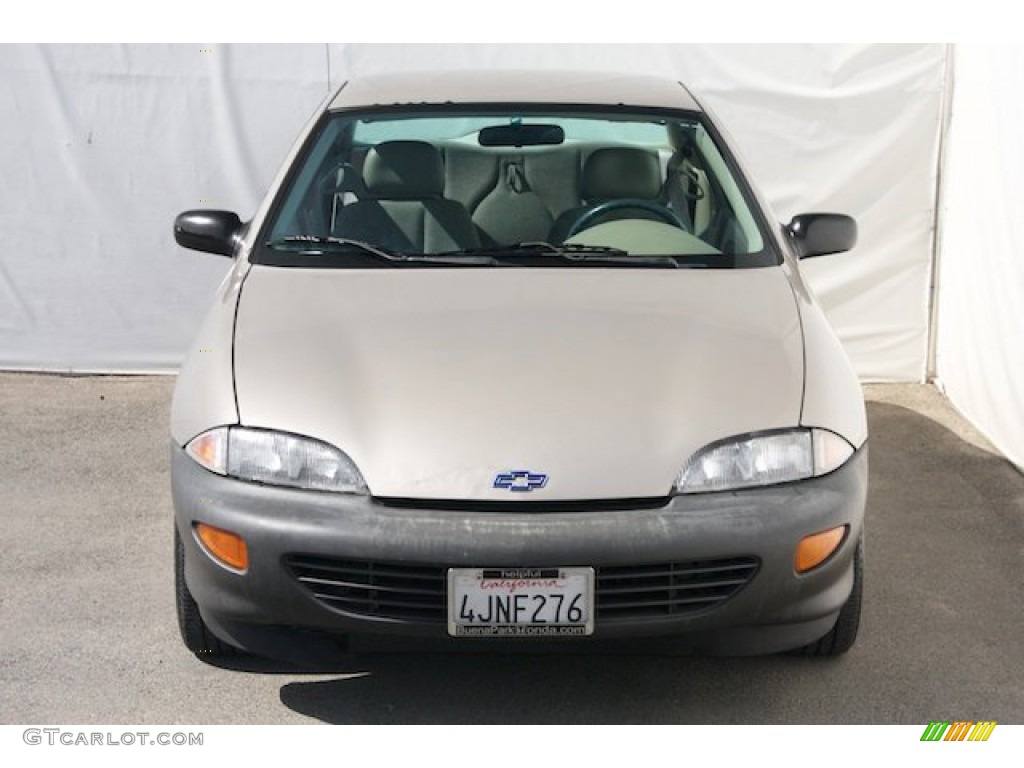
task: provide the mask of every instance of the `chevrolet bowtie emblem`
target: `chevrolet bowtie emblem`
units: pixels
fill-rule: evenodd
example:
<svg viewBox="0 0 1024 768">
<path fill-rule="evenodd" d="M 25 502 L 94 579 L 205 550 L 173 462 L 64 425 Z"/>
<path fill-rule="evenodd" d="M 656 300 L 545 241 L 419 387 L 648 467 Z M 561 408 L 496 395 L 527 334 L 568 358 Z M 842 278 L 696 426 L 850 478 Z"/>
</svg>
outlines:
<svg viewBox="0 0 1024 768">
<path fill-rule="evenodd" d="M 547 474 L 535 473 L 525 470 L 516 470 L 497 474 L 494 480 L 492 488 L 508 490 L 514 492 L 528 492 L 545 487 L 548 479 Z"/>
</svg>

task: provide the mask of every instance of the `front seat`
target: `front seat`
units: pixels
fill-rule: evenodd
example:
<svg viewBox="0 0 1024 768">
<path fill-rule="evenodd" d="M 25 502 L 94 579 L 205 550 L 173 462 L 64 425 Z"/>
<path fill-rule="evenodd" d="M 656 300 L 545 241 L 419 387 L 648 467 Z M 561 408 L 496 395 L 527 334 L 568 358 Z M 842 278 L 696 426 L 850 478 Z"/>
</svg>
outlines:
<svg viewBox="0 0 1024 768">
<path fill-rule="evenodd" d="M 339 212 L 332 232 L 333 236 L 361 240 L 403 253 L 427 253 L 480 247 L 480 238 L 468 211 L 460 203 L 443 198 L 445 172 L 440 150 L 425 141 L 390 141 L 377 144 L 366 155 L 362 173 L 365 184 L 363 199 L 342 208 Z"/>
<path fill-rule="evenodd" d="M 573 224 L 587 211 L 599 204 L 618 199 L 635 199 L 657 203 L 662 191 L 661 169 L 657 154 L 643 149 L 622 147 L 607 147 L 593 151 L 584 161 L 580 188 L 583 205 L 567 210 L 556 219 L 549 234 L 549 241 L 553 243 L 563 243 Z M 658 216 L 641 208 L 631 208 L 612 211 L 591 221 L 588 226 L 593 226 L 605 221 L 626 218 L 639 218 L 661 220 Z"/>
</svg>

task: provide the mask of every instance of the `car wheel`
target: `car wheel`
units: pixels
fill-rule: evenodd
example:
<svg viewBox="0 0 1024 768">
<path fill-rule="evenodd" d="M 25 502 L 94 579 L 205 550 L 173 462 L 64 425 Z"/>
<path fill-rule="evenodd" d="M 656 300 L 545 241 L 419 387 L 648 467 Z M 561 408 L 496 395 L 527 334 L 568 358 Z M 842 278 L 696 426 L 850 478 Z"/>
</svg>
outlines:
<svg viewBox="0 0 1024 768">
<path fill-rule="evenodd" d="M 188 589 L 184 574 L 184 546 L 176 526 L 174 536 L 175 558 L 175 583 L 177 618 L 182 639 L 187 648 L 196 655 L 205 658 L 230 656 L 239 653 L 238 649 L 222 641 L 213 634 L 202 619 L 198 606 Z"/>
<path fill-rule="evenodd" d="M 842 608 L 835 624 L 828 634 L 817 641 L 795 650 L 793 654 L 817 657 L 832 657 L 844 654 L 853 646 L 857 636 L 859 627 L 862 601 L 864 560 L 863 550 L 864 546 L 862 537 L 856 548 L 854 559 L 854 583 L 850 596 Z"/>
</svg>

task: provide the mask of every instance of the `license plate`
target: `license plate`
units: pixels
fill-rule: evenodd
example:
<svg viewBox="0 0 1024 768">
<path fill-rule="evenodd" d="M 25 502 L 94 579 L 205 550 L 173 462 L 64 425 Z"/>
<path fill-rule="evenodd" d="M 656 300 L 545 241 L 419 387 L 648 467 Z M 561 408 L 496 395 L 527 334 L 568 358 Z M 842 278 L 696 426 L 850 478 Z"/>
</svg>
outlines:
<svg viewBox="0 0 1024 768">
<path fill-rule="evenodd" d="M 454 568 L 448 570 L 448 634 L 454 636 L 579 636 L 592 634 L 594 626 L 594 569 L 587 567 L 566 568 Z"/>
</svg>

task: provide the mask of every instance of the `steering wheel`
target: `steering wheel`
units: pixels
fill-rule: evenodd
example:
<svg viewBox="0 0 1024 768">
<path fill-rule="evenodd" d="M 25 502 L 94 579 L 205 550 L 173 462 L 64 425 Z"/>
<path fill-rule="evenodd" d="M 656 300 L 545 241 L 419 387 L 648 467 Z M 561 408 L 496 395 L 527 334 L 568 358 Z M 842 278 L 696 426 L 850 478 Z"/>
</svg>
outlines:
<svg viewBox="0 0 1024 768">
<path fill-rule="evenodd" d="M 655 201 L 638 198 L 621 198 L 606 201 L 590 208 L 581 213 L 569 228 L 566 240 L 583 230 L 595 219 L 610 212 L 629 208 L 644 210 L 654 214 L 666 223 L 688 232 L 687 226 L 675 211 Z"/>
</svg>

